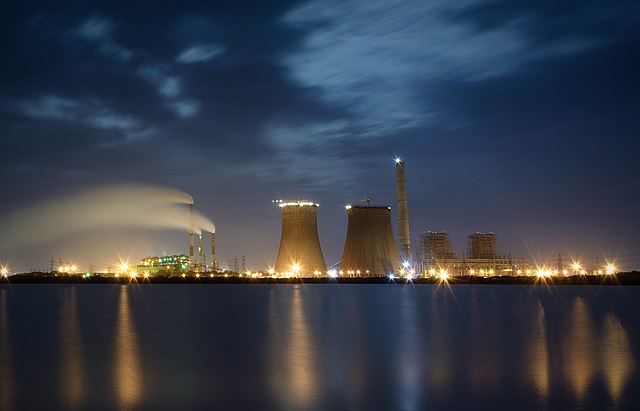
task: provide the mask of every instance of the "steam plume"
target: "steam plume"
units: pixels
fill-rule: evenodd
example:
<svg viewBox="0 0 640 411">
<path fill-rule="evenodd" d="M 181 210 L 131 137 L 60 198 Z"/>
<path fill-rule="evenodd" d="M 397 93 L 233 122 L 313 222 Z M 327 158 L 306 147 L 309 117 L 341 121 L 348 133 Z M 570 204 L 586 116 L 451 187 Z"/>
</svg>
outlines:
<svg viewBox="0 0 640 411">
<path fill-rule="evenodd" d="M 96 229 L 117 228 L 175 229 L 187 231 L 191 229 L 198 234 L 204 231 L 215 232 L 215 225 L 210 219 L 195 211 L 191 221 L 189 210 L 184 204 L 193 204 L 193 198 L 185 192 L 166 188 L 138 185 L 118 185 L 79 192 L 70 196 L 50 201 L 12 213 L 0 220 L 0 248 L 17 247 L 27 244 L 46 243 L 71 234 L 85 233 Z"/>
</svg>

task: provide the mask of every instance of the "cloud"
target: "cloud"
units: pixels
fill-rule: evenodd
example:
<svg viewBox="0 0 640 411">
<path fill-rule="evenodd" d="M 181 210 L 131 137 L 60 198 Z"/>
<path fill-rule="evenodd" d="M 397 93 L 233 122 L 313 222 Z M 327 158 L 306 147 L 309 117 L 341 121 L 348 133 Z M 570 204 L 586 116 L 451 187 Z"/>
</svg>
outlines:
<svg viewBox="0 0 640 411">
<path fill-rule="evenodd" d="M 22 102 L 20 105 L 22 113 L 27 116 L 38 120 L 47 119 L 69 121 L 75 121 L 75 113 L 78 107 L 78 102 L 52 95 L 45 95 L 36 100 Z"/>
<path fill-rule="evenodd" d="M 464 19 L 458 16 L 469 8 L 491 3 L 483 0 L 449 1 L 429 1 L 413 0 L 398 2 L 379 0 L 319 0 L 309 2 L 291 11 L 284 19 L 285 24 L 310 31 L 301 47 L 283 59 L 293 78 L 302 85 L 319 89 L 323 101 L 346 108 L 365 126 L 382 134 L 432 123 L 437 120 L 439 108 L 429 89 L 447 81 L 478 82 L 510 74 L 531 62 L 559 54 L 575 53 L 593 46 L 598 41 L 584 36 L 558 36 L 543 44 L 534 44 L 534 39 L 526 30 L 532 17 L 527 12 L 480 29 L 472 18 Z"/>
<path fill-rule="evenodd" d="M 352 153 L 358 150 L 358 145 L 355 141 L 354 132 L 350 127 L 348 122 L 343 120 L 337 120 L 329 122 L 307 122 L 289 123 L 278 121 L 267 126 L 265 130 L 266 137 L 273 150 L 270 162 L 258 165 L 258 174 L 280 180 L 285 175 L 288 179 L 300 181 L 308 188 L 321 188 L 332 187 L 334 191 L 340 191 L 338 187 L 347 190 L 353 187 L 360 177 L 355 171 L 361 162 Z M 366 156 L 361 152 L 361 159 Z"/>
<path fill-rule="evenodd" d="M 99 16 L 92 16 L 86 20 L 75 29 L 78 35 L 86 39 L 100 41 L 106 41 L 110 39 L 114 24 L 109 20 Z"/>
<path fill-rule="evenodd" d="M 199 111 L 200 107 L 200 103 L 192 100 L 182 100 L 184 101 L 179 101 L 173 104 L 174 109 L 179 116 L 183 118 L 189 118 L 195 116 Z"/>
<path fill-rule="evenodd" d="M 182 89 L 182 81 L 178 77 L 172 76 L 167 76 L 162 78 L 159 82 L 158 90 L 160 94 L 166 97 L 175 97 L 179 95 Z"/>
<path fill-rule="evenodd" d="M 139 138 L 148 134 L 148 129 L 141 120 L 131 114 L 123 113 L 114 110 L 97 99 L 90 99 L 86 101 L 73 100 L 55 95 L 43 95 L 36 99 L 20 102 L 17 107 L 22 114 L 35 120 L 52 120 L 78 124 L 98 130 L 111 130 L 123 132 L 129 138 Z"/>
<path fill-rule="evenodd" d="M 169 65 L 165 64 L 157 64 L 153 65 L 145 65 L 138 67 L 137 72 L 139 77 L 155 86 L 159 94 L 171 102 L 169 106 L 179 117 L 184 118 L 193 117 L 198 113 L 199 105 L 196 101 L 187 99 L 181 99 L 184 81 L 181 77 L 175 75 L 169 74 L 171 69 Z"/>
<path fill-rule="evenodd" d="M 211 60 L 221 55 L 225 50 L 224 48 L 219 46 L 213 45 L 207 45 L 203 46 L 195 46 L 184 50 L 176 59 L 179 63 L 189 64 L 192 63 L 207 61 Z"/>
<path fill-rule="evenodd" d="M 71 34 L 85 40 L 96 44 L 98 53 L 122 62 L 126 62 L 134 55 L 132 51 L 114 41 L 112 37 L 115 25 L 112 21 L 99 15 L 95 15 L 90 17 L 75 28 L 71 30 Z"/>
</svg>

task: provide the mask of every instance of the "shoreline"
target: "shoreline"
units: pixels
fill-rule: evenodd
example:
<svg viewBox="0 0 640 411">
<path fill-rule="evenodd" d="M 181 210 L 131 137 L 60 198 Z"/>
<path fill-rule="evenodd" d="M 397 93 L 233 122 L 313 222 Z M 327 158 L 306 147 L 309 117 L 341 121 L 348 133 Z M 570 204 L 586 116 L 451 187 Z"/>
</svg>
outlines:
<svg viewBox="0 0 640 411">
<path fill-rule="evenodd" d="M 186 277 L 177 276 L 167 277 L 119 277 L 95 275 L 88 277 L 81 275 L 69 275 L 57 276 L 39 273 L 18 274 L 0 279 L 0 285 L 23 284 L 170 284 L 274 284 L 288 285 L 293 284 L 390 284 L 439 285 L 443 284 L 456 285 L 539 285 L 547 286 L 558 285 L 640 285 L 640 272 L 633 271 L 608 275 L 578 275 L 566 277 L 542 277 L 524 276 L 480 277 L 476 276 L 454 277 L 443 280 L 434 277 L 406 279 L 398 278 L 392 280 L 387 277 L 367 277 L 363 278 L 353 277 L 330 278 L 326 277 L 282 278 L 255 278 L 231 276 L 226 277 L 222 276 L 207 277 L 203 276 L 199 278 L 190 276 Z"/>
</svg>

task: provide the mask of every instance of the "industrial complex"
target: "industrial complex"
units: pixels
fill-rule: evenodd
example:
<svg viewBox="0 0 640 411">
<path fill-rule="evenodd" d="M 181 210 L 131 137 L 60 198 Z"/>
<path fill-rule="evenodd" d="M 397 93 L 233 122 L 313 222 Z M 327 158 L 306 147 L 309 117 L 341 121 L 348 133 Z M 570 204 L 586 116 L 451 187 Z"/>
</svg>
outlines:
<svg viewBox="0 0 640 411">
<path fill-rule="evenodd" d="M 284 278 L 307 277 L 342 277 L 349 278 L 382 277 L 397 278 L 436 277 L 442 279 L 458 276 L 544 276 L 578 274 L 611 274 L 617 269 L 611 264 L 588 272 L 578 261 L 565 268 L 559 256 L 557 265 L 553 268 L 532 266 L 527 259 L 500 255 L 496 233 L 477 232 L 469 234 L 466 239 L 466 250 L 460 255 L 456 253 L 447 232 L 426 231 L 418 237 L 417 246 L 412 254 L 408 209 L 405 161 L 397 158 L 395 164 L 397 211 L 396 238 L 393 232 L 390 205 L 372 205 L 370 196 L 366 198 L 366 205 L 347 205 L 347 231 L 341 260 L 327 266 L 319 240 L 317 213 L 319 204 L 306 199 L 274 200 L 281 213 L 281 228 L 280 243 L 274 265 L 262 270 L 244 272 L 244 255 L 242 273 L 236 265 L 234 270 L 220 268 L 216 259 L 216 240 L 215 227 L 211 229 L 209 261 L 207 265 L 203 244 L 203 232 L 196 228 L 193 203 L 189 204 L 189 218 L 188 255 L 182 254 L 146 257 L 130 268 L 128 262 L 122 262 L 115 272 L 107 271 L 117 277 L 121 275 L 138 276 L 195 277 L 225 275 Z M 59 267 L 54 270 L 52 258 L 50 272 L 65 273 L 76 273 L 77 265 L 58 263 Z M 2 265 L 2 275 L 7 277 L 8 269 Z"/>
<path fill-rule="evenodd" d="M 327 271 L 318 236 L 317 225 L 317 204 L 307 200 L 273 200 L 282 210 L 282 223 L 281 240 L 275 267 L 268 270 L 271 276 L 284 276 L 381 277 L 385 276 L 410 278 L 421 276 L 433 276 L 442 277 L 471 275 L 488 276 L 533 274 L 526 260 L 499 256 L 495 233 L 474 233 L 469 235 L 466 255 L 458 257 L 453 250 L 448 232 L 429 232 L 420 236 L 419 246 L 416 255 L 412 257 L 407 200 L 405 165 L 404 160 L 395 159 L 397 207 L 397 241 L 394 237 L 391 222 L 391 207 L 387 205 L 371 205 L 370 197 L 366 199 L 367 205 L 347 205 L 347 231 L 341 260 Z"/>
<path fill-rule="evenodd" d="M 325 260 L 319 239 L 317 213 L 319 204 L 306 199 L 274 200 L 281 213 L 281 236 L 275 264 L 264 270 L 243 272 L 219 270 L 215 253 L 216 242 L 215 233 L 211 233 L 210 265 L 206 264 L 203 248 L 203 234 L 189 231 L 189 255 L 177 255 L 145 258 L 137 265 L 136 274 L 148 275 L 190 275 L 199 276 L 206 273 L 212 276 L 220 274 L 259 277 L 383 277 L 411 279 L 415 277 L 437 277 L 443 279 L 458 276 L 515 276 L 567 274 L 567 270 L 530 266 L 528 260 L 499 254 L 496 234 L 479 232 L 468 234 L 466 251 L 459 256 L 455 251 L 448 233 L 427 231 L 420 235 L 418 245 L 412 254 L 407 195 L 406 167 L 404 160 L 397 158 L 395 162 L 397 209 L 397 237 L 394 236 L 391 220 L 391 205 L 371 205 L 371 197 L 366 199 L 366 205 L 347 205 L 347 231 L 341 260 L 328 266 Z M 584 269 L 574 264 L 573 273 L 586 273 Z M 190 204 L 191 213 L 193 217 L 193 204 Z"/>
</svg>

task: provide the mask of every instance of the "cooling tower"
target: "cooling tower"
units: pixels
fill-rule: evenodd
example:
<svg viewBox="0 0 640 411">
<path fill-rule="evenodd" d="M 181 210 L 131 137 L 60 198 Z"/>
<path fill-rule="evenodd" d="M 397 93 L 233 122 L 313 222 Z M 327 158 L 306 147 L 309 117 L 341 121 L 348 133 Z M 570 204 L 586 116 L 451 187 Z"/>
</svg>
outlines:
<svg viewBox="0 0 640 411">
<path fill-rule="evenodd" d="M 400 271 L 401 261 L 394 240 L 391 223 L 391 207 L 361 206 L 348 206 L 348 227 L 340 270 L 345 276 L 383 276 Z"/>
<path fill-rule="evenodd" d="M 405 162 L 400 159 L 396 159 L 396 173 L 397 195 L 397 224 L 398 242 L 401 258 L 405 261 L 411 261 L 410 239 L 407 202 L 406 187 Z"/>
<path fill-rule="evenodd" d="M 325 274 L 326 267 L 320 244 L 317 229 L 317 212 L 318 204 L 302 200 L 285 202 L 278 199 L 278 203 L 282 213 L 282 229 L 280 245 L 275 267 L 275 273 L 290 273 L 301 276 L 309 276 L 320 273 Z"/>
</svg>

